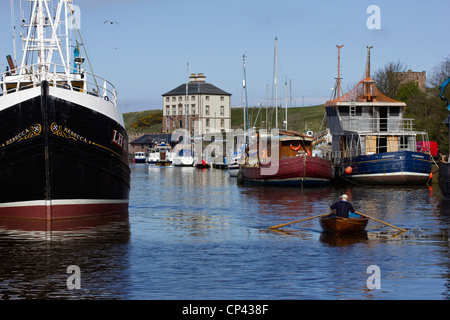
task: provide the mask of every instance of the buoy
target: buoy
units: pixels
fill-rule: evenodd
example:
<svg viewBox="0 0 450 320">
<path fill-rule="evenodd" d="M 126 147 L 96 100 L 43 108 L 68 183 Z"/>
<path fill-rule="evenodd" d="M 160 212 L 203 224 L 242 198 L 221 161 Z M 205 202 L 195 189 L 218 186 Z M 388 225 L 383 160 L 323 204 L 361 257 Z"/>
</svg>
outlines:
<svg viewBox="0 0 450 320">
<path fill-rule="evenodd" d="M 433 177 L 433 173 L 430 173 L 429 178 L 430 181 Z"/>
<path fill-rule="evenodd" d="M 351 168 L 353 167 L 348 166 L 350 167 L 346 167 L 345 169 L 345 173 L 349 175 L 352 174 L 353 169 Z"/>
</svg>

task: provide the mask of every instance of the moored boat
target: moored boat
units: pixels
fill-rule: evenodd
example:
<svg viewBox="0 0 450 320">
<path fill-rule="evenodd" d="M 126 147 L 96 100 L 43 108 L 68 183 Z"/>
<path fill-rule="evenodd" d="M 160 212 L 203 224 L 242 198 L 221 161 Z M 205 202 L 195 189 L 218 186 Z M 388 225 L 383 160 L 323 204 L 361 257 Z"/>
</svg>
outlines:
<svg viewBox="0 0 450 320">
<path fill-rule="evenodd" d="M 136 152 L 134 158 L 134 163 L 144 163 L 148 160 L 147 159 L 145 152 Z"/>
<path fill-rule="evenodd" d="M 348 181 L 364 185 L 425 185 L 430 179 L 432 160 L 430 153 L 430 145 L 427 133 L 413 130 L 413 119 L 404 119 L 406 104 L 387 97 L 378 90 L 370 76 L 370 46 L 368 48 L 365 77 L 351 90 L 342 96 L 326 102 L 325 108 L 332 138 L 330 153 L 337 177 L 346 182 Z M 416 146 L 419 140 L 422 147 Z"/>
<path fill-rule="evenodd" d="M 62 0 L 51 2 L 58 6 L 54 12 L 48 9 L 49 1 L 31 0 L 30 22 L 21 19 L 26 32 L 21 63 L 9 58 L 10 69 L 1 75 L 0 114 L 0 184 L 4 187 L 0 195 L 0 217 L 44 220 L 48 221 L 128 212 L 130 184 L 130 169 L 128 163 L 128 138 L 121 113 L 118 107 L 116 90 L 109 81 L 84 70 L 84 58 L 80 56 L 80 47 L 85 48 L 84 43 L 75 45 L 72 66 L 70 60 L 69 22 L 73 27 L 75 8 L 70 0 Z M 72 32 L 80 32 L 77 28 L 71 28 Z"/>
<path fill-rule="evenodd" d="M 354 233 L 360 232 L 364 230 L 368 223 L 369 218 L 356 214 L 352 214 L 347 218 L 339 217 L 335 215 L 326 216 L 320 218 L 320 224 L 324 232 L 331 233 L 338 235 Z"/>
<path fill-rule="evenodd" d="M 228 164 L 227 169 L 230 177 L 237 177 L 239 172 L 239 169 L 240 167 L 238 163 L 231 163 L 233 164 Z"/>
<path fill-rule="evenodd" d="M 171 151 L 171 146 L 165 143 L 161 143 L 154 148 L 149 150 L 148 158 L 147 162 L 151 164 L 154 164 L 158 166 L 168 166 L 172 164 L 172 162 L 174 155 Z"/>
<path fill-rule="evenodd" d="M 327 184 L 331 182 L 332 176 L 332 165 L 330 160 L 319 157 L 313 155 L 314 143 L 314 137 L 297 132 L 284 130 L 279 130 L 279 136 L 275 136 L 267 137 L 266 143 L 261 143 L 259 140 L 265 138 L 257 136 L 256 141 L 253 148 L 250 148 L 250 155 L 246 161 L 246 163 L 241 165 L 238 177 L 243 183 L 249 183 L 267 185 L 290 186 L 311 186 Z M 266 144 L 266 148 L 260 147 Z"/>
<path fill-rule="evenodd" d="M 194 161 L 195 167 L 200 169 L 204 169 L 209 168 L 212 166 L 202 158 L 200 161 Z"/>
</svg>

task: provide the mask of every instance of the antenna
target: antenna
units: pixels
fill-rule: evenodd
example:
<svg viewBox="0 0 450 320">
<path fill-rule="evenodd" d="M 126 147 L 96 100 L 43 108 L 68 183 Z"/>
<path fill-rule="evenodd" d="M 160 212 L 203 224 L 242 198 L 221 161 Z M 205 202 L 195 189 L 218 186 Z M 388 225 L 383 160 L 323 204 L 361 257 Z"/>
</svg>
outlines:
<svg viewBox="0 0 450 320">
<path fill-rule="evenodd" d="M 338 70 L 337 87 L 337 96 L 338 100 L 340 98 L 341 86 L 340 69 L 340 49 L 345 45 L 338 46 L 340 45 L 336 45 L 336 46 L 338 49 Z"/>
</svg>

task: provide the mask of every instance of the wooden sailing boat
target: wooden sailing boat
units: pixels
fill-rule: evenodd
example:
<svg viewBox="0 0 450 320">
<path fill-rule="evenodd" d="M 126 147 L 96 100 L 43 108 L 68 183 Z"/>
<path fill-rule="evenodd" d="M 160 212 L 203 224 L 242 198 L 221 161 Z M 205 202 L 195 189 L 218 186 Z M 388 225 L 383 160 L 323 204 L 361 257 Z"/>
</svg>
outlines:
<svg viewBox="0 0 450 320">
<path fill-rule="evenodd" d="M 312 186 L 330 183 L 333 176 L 332 171 L 332 165 L 330 160 L 317 157 L 313 155 L 314 143 L 314 137 L 298 132 L 286 130 L 278 130 L 277 81 L 277 38 L 275 38 L 275 62 L 274 73 L 276 126 L 277 134 L 273 135 L 256 132 L 256 136 L 249 148 L 248 160 L 241 166 L 238 181 L 245 183 L 286 186 Z M 264 141 L 266 146 L 259 142 Z"/>
<path fill-rule="evenodd" d="M 331 161 L 323 158 L 313 156 L 314 138 L 298 132 L 282 130 L 279 130 L 279 136 L 273 136 L 261 137 L 257 133 L 257 138 L 253 145 L 249 148 L 256 151 L 249 157 L 255 159 L 255 162 L 250 161 L 242 165 L 240 169 L 240 180 L 244 183 L 285 186 L 312 186 L 326 184 L 330 183 L 332 178 L 332 170 Z M 267 148 L 261 148 L 260 138 L 267 139 Z M 271 154 L 275 151 L 278 154 Z M 274 148 L 271 145 L 276 144 Z M 273 160 L 268 162 L 269 158 Z"/>
</svg>

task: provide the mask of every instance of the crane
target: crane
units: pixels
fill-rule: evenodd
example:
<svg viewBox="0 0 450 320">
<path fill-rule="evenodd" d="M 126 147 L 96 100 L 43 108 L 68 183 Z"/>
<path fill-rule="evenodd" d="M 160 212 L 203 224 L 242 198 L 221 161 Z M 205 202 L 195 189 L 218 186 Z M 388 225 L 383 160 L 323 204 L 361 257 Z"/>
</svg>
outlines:
<svg viewBox="0 0 450 320">
<path fill-rule="evenodd" d="M 448 100 L 444 95 L 445 89 L 450 82 L 450 77 L 449 77 L 441 84 L 439 88 L 440 92 L 439 95 L 442 100 L 445 101 L 447 108 L 450 112 L 450 105 Z"/>
</svg>

